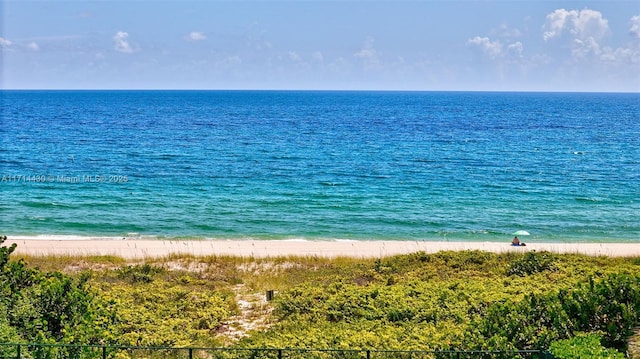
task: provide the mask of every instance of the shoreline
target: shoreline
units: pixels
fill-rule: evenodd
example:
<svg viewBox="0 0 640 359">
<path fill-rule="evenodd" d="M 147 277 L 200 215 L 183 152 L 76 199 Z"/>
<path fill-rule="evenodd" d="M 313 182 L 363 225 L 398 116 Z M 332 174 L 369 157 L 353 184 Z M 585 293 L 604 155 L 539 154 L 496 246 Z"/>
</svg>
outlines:
<svg viewBox="0 0 640 359">
<path fill-rule="evenodd" d="M 339 257 L 376 258 L 418 252 L 433 253 L 445 251 L 477 250 L 498 253 L 537 251 L 547 251 L 557 253 L 584 254 L 594 256 L 625 257 L 640 257 L 640 243 L 529 243 L 525 246 L 517 247 L 510 245 L 510 241 L 500 242 L 491 242 L 399 241 L 372 240 L 364 241 L 346 241 L 268 240 L 215 240 L 119 239 L 111 237 L 93 237 L 61 236 L 54 239 L 37 236 L 9 236 L 3 245 L 8 246 L 16 242 L 17 247 L 14 253 L 18 255 L 43 256 L 52 255 L 67 255 L 78 256 L 111 255 L 129 259 L 140 259 L 164 257 L 173 254 L 187 254 L 197 256 L 235 256 L 253 258 L 263 258 L 289 256 L 312 256 L 331 258 Z"/>
</svg>

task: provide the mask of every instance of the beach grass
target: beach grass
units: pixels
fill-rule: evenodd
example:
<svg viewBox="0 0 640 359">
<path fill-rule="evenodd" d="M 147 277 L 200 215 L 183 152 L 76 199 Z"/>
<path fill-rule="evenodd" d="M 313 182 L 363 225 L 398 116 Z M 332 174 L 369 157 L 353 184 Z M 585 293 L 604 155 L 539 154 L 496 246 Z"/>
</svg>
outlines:
<svg viewBox="0 0 640 359">
<path fill-rule="evenodd" d="M 103 267 L 108 268 L 113 268 L 125 265 L 128 261 L 124 258 L 113 255 L 40 255 L 20 254 L 15 256 L 15 259 L 19 260 L 21 259 L 33 266 L 45 271 L 55 271 L 70 272 L 88 269 L 95 269 Z"/>
<path fill-rule="evenodd" d="M 429 349 L 516 349 L 528 349 L 541 345 L 548 345 L 553 338 L 566 339 L 575 331 L 591 328 L 600 335 L 607 346 L 627 350 L 620 338 L 606 331 L 611 324 L 619 327 L 616 333 L 625 332 L 621 322 L 577 324 L 582 318 L 565 319 L 576 328 L 566 332 L 535 319 L 543 313 L 557 311 L 566 293 L 579 296 L 581 301 L 601 303 L 597 296 L 619 284 L 631 291 L 640 291 L 640 257 L 608 256 L 533 251 L 496 253 L 477 250 L 427 252 L 420 251 L 407 254 L 369 258 L 346 256 L 289 255 L 260 257 L 179 253 L 141 258 L 126 258 L 110 255 L 21 255 L 12 259 L 23 259 L 29 267 L 61 272 L 73 277 L 89 274 L 89 284 L 99 303 L 115 311 L 117 320 L 109 326 L 104 337 L 119 344 L 272 347 Z M 506 337 L 501 343 L 488 341 L 486 335 L 506 335 L 492 332 L 493 325 L 486 318 L 498 321 L 511 317 L 514 323 L 502 323 L 497 327 L 521 326 L 525 332 L 532 329 L 530 341 Z M 640 318 L 640 293 L 637 302 L 623 305 L 630 310 L 624 318 Z M 615 313 L 589 313 L 588 318 L 621 318 Z M 615 311 L 617 307 L 594 304 L 594 310 Z M 606 301 L 614 303 L 628 299 L 613 293 Z M 266 301 L 267 290 L 276 294 L 272 301 Z M 544 327 L 545 337 L 534 332 Z"/>
</svg>

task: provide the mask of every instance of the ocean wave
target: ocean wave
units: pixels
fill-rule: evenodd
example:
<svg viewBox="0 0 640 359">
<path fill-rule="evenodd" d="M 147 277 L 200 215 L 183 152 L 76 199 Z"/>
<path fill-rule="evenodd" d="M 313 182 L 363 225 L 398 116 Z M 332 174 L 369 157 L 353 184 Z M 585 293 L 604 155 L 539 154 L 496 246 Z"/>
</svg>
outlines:
<svg viewBox="0 0 640 359">
<path fill-rule="evenodd" d="M 25 207 L 37 209 L 58 208 L 69 208 L 67 209 L 77 208 L 77 205 L 66 203 L 55 202 L 45 201 L 21 201 L 20 204 Z"/>
<path fill-rule="evenodd" d="M 576 197 L 575 200 L 579 202 L 602 202 L 606 200 L 605 198 L 591 197 Z"/>
<path fill-rule="evenodd" d="M 31 221 L 47 221 L 52 219 L 50 217 L 40 216 L 27 216 L 26 218 Z"/>
</svg>

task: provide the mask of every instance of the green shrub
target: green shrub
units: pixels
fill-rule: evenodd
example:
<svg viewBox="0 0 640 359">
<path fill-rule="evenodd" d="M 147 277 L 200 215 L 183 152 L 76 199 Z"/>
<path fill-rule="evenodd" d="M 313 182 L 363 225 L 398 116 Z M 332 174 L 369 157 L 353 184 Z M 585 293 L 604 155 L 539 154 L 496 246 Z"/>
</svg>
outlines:
<svg viewBox="0 0 640 359">
<path fill-rule="evenodd" d="M 7 343 L 23 343 L 27 342 L 50 343 L 90 343 L 102 340 L 101 332 L 92 329 L 96 318 L 110 316 L 101 310 L 106 308 L 101 306 L 89 286 L 90 272 L 72 276 L 58 272 L 45 272 L 35 268 L 29 268 L 23 260 L 10 261 L 10 256 L 17 246 L 13 245 L 10 247 L 0 247 L 0 311 L 4 313 L 0 323 L 0 341 Z M 59 349 L 61 355 L 68 355 L 67 349 Z M 9 347 L 4 347 L 2 351 L 4 357 Z M 2 237 L 0 244 L 5 241 Z"/>
<path fill-rule="evenodd" d="M 216 331 L 226 319 L 234 313 L 229 294 L 210 290 L 194 288 L 186 288 L 175 283 L 159 281 L 143 285 L 139 284 L 118 283 L 103 289 L 103 298 L 113 303 L 113 307 L 116 313 L 112 321 L 115 325 L 113 329 L 114 342 L 124 345 L 165 346 L 213 345 Z"/>
<path fill-rule="evenodd" d="M 0 317 L 0 358 L 16 358 L 16 353 L 15 355 L 16 350 L 15 346 L 11 345 L 6 345 L 3 343 L 20 343 L 25 342 L 20 336 L 15 327 L 12 327 L 4 317 Z M 0 311 L 4 313 L 5 309 L 0 307 Z"/>
<path fill-rule="evenodd" d="M 582 333 L 570 339 L 566 339 L 553 342 L 549 349 L 556 359 L 601 359 L 605 358 L 610 359 L 623 359 L 626 357 L 623 354 L 613 349 L 606 348 L 601 345 L 601 336 L 592 333 L 588 334 Z"/>
<path fill-rule="evenodd" d="M 157 274 L 161 274 L 166 272 L 165 268 L 151 265 L 146 263 L 142 265 L 127 266 L 117 269 L 116 271 L 118 278 L 129 281 L 132 283 L 151 283 Z"/>
<path fill-rule="evenodd" d="M 524 276 L 547 271 L 552 271 L 556 269 L 555 258 L 550 252 L 540 252 L 532 251 L 526 253 L 522 258 L 511 263 L 507 272 L 509 276 L 515 275 L 520 276 Z"/>
<path fill-rule="evenodd" d="M 604 277 L 596 282 L 592 277 L 587 283 L 580 283 L 575 289 L 568 291 L 560 291 L 558 297 L 562 304 L 564 310 L 574 323 L 577 331 L 592 332 L 602 332 L 604 346 L 625 349 L 627 339 L 632 333 L 634 328 L 640 320 L 640 275 L 612 274 Z"/>
<path fill-rule="evenodd" d="M 518 302 L 509 300 L 492 304 L 484 309 L 483 313 L 472 324 L 472 328 L 478 332 L 480 338 L 489 338 L 488 343 L 508 343 L 508 348 L 527 349 L 545 349 L 554 341 L 570 338 L 576 332 L 597 332 L 602 333 L 604 345 L 619 349 L 625 349 L 627 339 L 640 319 L 640 277 L 623 274 L 611 274 L 597 281 L 589 280 L 588 284 L 580 283 L 572 291 L 562 290 L 557 293 L 541 294 L 533 294 Z M 478 345 L 470 341 L 469 345 Z"/>
</svg>

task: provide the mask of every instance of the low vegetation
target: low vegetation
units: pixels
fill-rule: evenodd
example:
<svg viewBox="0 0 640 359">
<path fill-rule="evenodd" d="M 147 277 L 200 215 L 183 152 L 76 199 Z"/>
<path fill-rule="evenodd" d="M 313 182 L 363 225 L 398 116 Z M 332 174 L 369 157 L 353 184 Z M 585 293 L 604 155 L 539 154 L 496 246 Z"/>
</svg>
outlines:
<svg viewBox="0 0 640 359">
<path fill-rule="evenodd" d="M 640 321 L 640 260 L 636 258 L 609 258 L 539 252 L 495 254 L 477 251 L 419 253 L 375 259 L 292 257 L 262 259 L 178 256 L 127 263 L 114 257 L 43 257 L 13 258 L 14 247 L 0 247 L 0 307 L 7 315 L 0 318 L 0 342 L 22 343 L 26 342 L 162 346 L 373 349 L 428 350 L 501 350 L 550 349 L 557 358 L 589 358 L 585 353 L 595 353 L 593 357 L 624 357 L 629 340 Z M 274 290 L 276 294 L 272 302 L 263 300 L 266 290 Z"/>
</svg>

